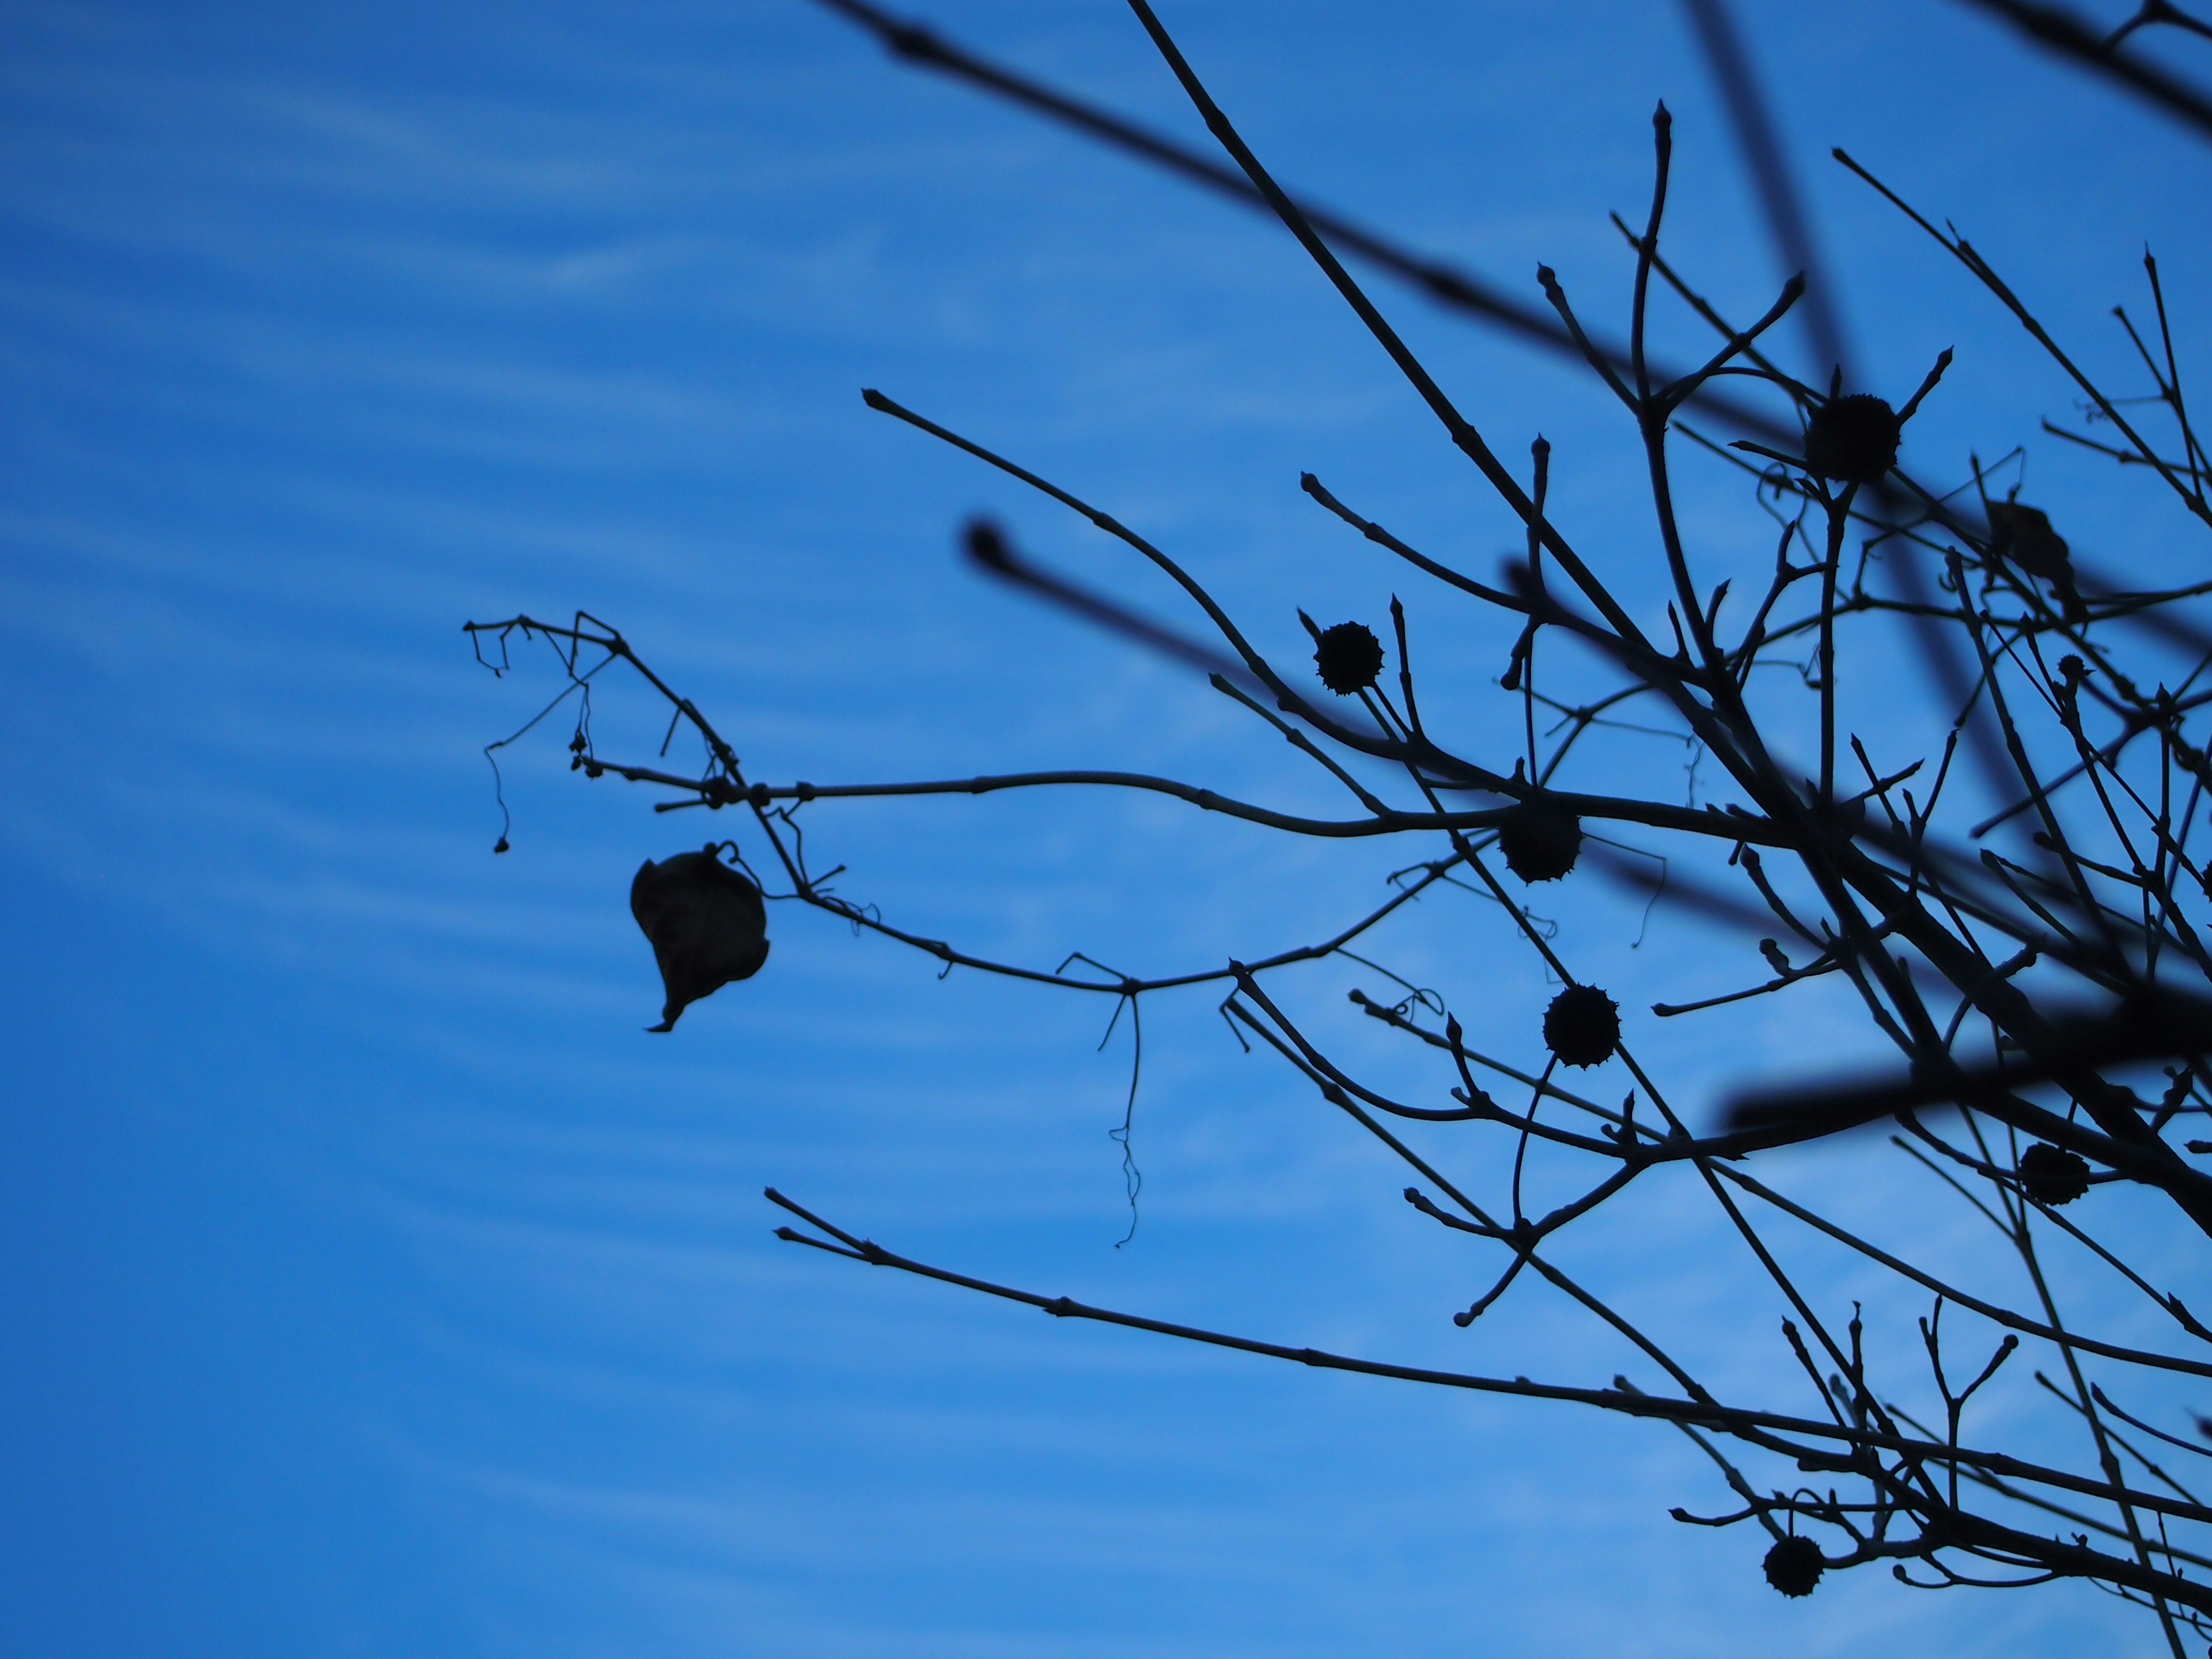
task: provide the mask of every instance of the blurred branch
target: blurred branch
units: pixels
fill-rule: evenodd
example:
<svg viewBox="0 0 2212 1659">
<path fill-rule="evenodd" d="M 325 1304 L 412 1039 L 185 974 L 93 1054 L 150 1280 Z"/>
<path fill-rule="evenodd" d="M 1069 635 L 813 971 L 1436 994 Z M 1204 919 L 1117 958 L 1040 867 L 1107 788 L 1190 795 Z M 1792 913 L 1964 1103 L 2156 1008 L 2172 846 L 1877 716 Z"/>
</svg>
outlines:
<svg viewBox="0 0 2212 1659">
<path fill-rule="evenodd" d="M 2205 136 L 2212 137 L 2212 100 L 2160 69 L 2118 53 L 2118 46 L 2132 29 L 2149 21 L 2181 21 L 2200 33 L 2203 27 L 2166 7 L 2160 9 L 2172 15 L 2149 19 L 2140 15 L 2114 34 L 2100 35 L 2088 22 L 2063 8 L 2019 0 L 1962 0 L 1966 3 L 2004 20 L 2020 33 L 2096 76 L 2106 79 Z"/>
</svg>

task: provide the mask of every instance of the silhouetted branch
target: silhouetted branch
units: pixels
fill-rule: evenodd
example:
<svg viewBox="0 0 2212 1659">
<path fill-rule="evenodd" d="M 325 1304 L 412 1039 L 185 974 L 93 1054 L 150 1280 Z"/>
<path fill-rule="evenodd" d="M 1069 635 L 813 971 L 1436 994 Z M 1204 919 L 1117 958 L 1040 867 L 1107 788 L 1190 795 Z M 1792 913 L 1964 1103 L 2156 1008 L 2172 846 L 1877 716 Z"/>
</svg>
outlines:
<svg viewBox="0 0 2212 1659">
<path fill-rule="evenodd" d="M 971 1278 L 895 1255 L 769 1193 L 808 1227 L 787 1240 L 1033 1307 L 1328 1370 L 1583 1406 L 1674 1425 L 1706 1455 L 1731 1495 L 1725 1512 L 1679 1519 L 1765 1533 L 1769 1582 L 1802 1595 L 1826 1572 L 1882 1561 L 1915 1586 L 2014 1588 L 2084 1578 L 2154 1613 L 2173 1651 L 2185 1629 L 2212 1636 L 2212 1512 L 2129 1433 L 2204 1450 L 2116 1407 L 2144 1379 L 2212 1381 L 2212 1362 L 2146 1347 L 2102 1300 L 2062 1308 L 2048 1254 L 2136 1311 L 2146 1297 L 2192 1342 L 2212 1334 L 2170 1290 L 2179 1256 L 2141 1255 L 2150 1216 L 2212 1235 L 2212 1144 L 2175 1129 L 2212 1109 L 2212 763 L 2198 722 L 2212 704 L 2211 580 L 2115 582 L 2074 550 L 2069 504 L 2021 501 L 2022 453 L 1907 469 L 1905 434 L 1952 363 L 1946 350 L 1899 406 L 1856 387 L 1769 107 L 1723 0 L 1688 0 L 1786 264 L 1806 270 L 1748 324 L 1728 316 L 1663 235 L 1673 177 L 1673 117 L 1655 112 L 1652 195 L 1640 228 L 1615 217 L 1633 267 L 1625 347 L 1593 334 L 1553 273 L 1540 273 L 1556 323 L 1301 204 L 1277 184 L 1145 0 L 1130 9 L 1231 163 L 1214 162 L 854 0 L 822 0 L 899 52 L 1273 214 L 1518 525 L 1519 544 L 1490 580 L 1427 554 L 1303 473 L 1303 491 L 1342 525 L 1449 590 L 1443 628 L 1394 595 L 1386 620 L 1326 623 L 1285 598 L 1313 647 L 1310 662 L 1268 658 L 1199 569 L 1060 484 L 872 389 L 868 405 L 1051 498 L 1170 580 L 1212 631 L 1200 639 L 1031 560 L 985 520 L 961 531 L 967 555 L 991 576 L 1188 668 L 1324 777 L 1338 817 L 1285 810 L 1192 777 L 1069 763 L 972 776 L 819 784 L 753 778 L 707 716 L 596 617 L 467 624 L 480 661 L 507 675 L 517 641 L 550 648 L 554 694 L 489 759 L 573 708 L 572 770 L 647 785 L 659 811 L 733 812 L 740 836 L 708 849 L 726 884 L 957 966 L 1140 1007 L 1140 998 L 1209 986 L 1233 1040 L 1346 1120 L 1408 1171 L 1407 1206 L 1477 1259 L 1449 1304 L 1462 1329 L 1534 1283 L 1664 1374 L 1669 1395 L 1395 1365 L 1141 1317 Z M 1103 789 L 1160 797 L 1346 858 L 1414 836 L 1420 854 L 1382 874 L 1389 896 L 1266 953 L 1223 944 L 1204 967 L 1130 975 L 1073 949 L 1051 967 L 990 958 L 901 927 L 808 847 L 858 802 Z M 1353 252 L 1579 360 L 1637 434 L 1652 518 L 1623 549 L 1564 532 L 1551 443 L 1538 435 L 1516 473 L 1345 267 Z M 1547 884 L 1595 877 L 1642 911 L 1633 948 L 1697 921 L 1698 973 L 1648 1017 L 1680 1022 L 1827 987 L 1895 1055 L 1854 1079 L 1817 1049 L 1718 1115 L 1668 1076 L 1643 1020 L 1600 986 L 1589 939 L 1539 914 Z M 1726 1224 L 1726 1249 L 1778 1312 L 1786 1391 L 1810 1390 L 1810 1412 L 1723 1403 L 1696 1378 L 1709 1356 L 1553 1248 L 1632 1188 L 1687 1180 Z M 1978 252 L 1838 151 L 1838 156 L 1966 268 L 2082 392 L 2084 433 L 2045 428 L 2158 483 L 2209 530 L 2212 501 L 2156 261 L 2144 260 L 2157 328 L 2117 313 L 2150 394 L 2107 392 Z M 1786 1193 L 1754 1159 L 1887 1121 L 1897 1167 L 1971 1218 L 1987 1260 L 1935 1254 L 1917 1200 L 1849 1224 L 1818 1155 L 1800 1158 Z M 1930 1297 L 1901 1405 L 1894 1351 L 1808 1272 L 1811 1246 Z M 1382 965 L 1405 908 L 1449 890 L 1479 906 L 1472 982 Z M 2140 93 L 2159 76 L 2115 48 L 2153 23 L 2205 31 L 2158 0 L 2100 44 L 2049 7 L 1986 5 Z M 1388 1081 L 1344 1057 L 1341 1005 L 1300 1003 L 1282 975 L 1332 963 L 1396 1001 L 1350 990 L 1357 1016 L 1407 1040 Z M 1715 555 L 1704 514 L 1678 510 L 1679 471 L 1694 465 L 1743 487 L 1758 516 L 1748 567 Z M 621 686 L 668 722 L 658 753 L 603 754 L 591 712 Z M 1539 1032 L 1462 1018 L 1511 962 L 1552 994 Z M 2066 1407 L 2073 1443 L 2049 1447 L 1989 1407 L 2028 1371 Z M 1781 422 L 1729 405 L 1747 436 L 1729 445 L 1676 419 L 1723 378 L 1789 412 Z M 1717 337 L 1694 369 L 1662 369 L 1647 348 L 1676 303 Z M 1823 375 L 1789 374 L 1763 342 L 1805 295 Z M 1434 669 L 1472 648 L 1507 705 Z M 1909 702 L 1890 683 L 1900 658 L 1928 669 L 1933 702 Z M 1988 1452 L 1970 1443 L 1977 1420 L 2022 1436 Z M 687 730 L 702 746 L 696 775 L 669 749 Z"/>
</svg>

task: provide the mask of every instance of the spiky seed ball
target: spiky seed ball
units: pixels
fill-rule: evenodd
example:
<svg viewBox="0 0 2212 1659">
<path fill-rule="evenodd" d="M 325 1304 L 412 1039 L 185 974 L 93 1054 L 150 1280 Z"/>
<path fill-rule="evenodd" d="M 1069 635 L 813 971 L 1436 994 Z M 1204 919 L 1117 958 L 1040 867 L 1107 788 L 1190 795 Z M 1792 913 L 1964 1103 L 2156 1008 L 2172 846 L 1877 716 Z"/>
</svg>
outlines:
<svg viewBox="0 0 2212 1659">
<path fill-rule="evenodd" d="M 1522 881 L 1532 883 L 1558 879 L 1574 869 L 1583 835 L 1577 815 L 1554 802 L 1538 795 L 1513 805 L 1498 823 L 1498 844 L 1509 867 Z"/>
<path fill-rule="evenodd" d="M 2018 1167 L 2022 1184 L 2030 1196 L 2044 1205 L 2056 1206 L 2068 1204 L 2083 1196 L 2088 1189 L 2089 1166 L 2080 1156 L 2059 1147 L 2039 1141 L 2021 1153 Z"/>
<path fill-rule="evenodd" d="M 1583 1069 L 1595 1066 L 1609 1058 L 1619 1043 L 1621 1030 L 1617 1004 L 1601 989 L 1589 986 L 1570 986 L 1556 996 L 1545 1014 L 1543 1030 L 1547 1045 L 1562 1064 Z"/>
<path fill-rule="evenodd" d="M 1810 1595 L 1826 1569 L 1820 1549 L 1812 1539 L 1791 1534 L 1777 1540 L 1764 1559 L 1764 1571 L 1769 1583 L 1784 1596 L 1801 1597 Z"/>
<path fill-rule="evenodd" d="M 1897 460 L 1902 423 L 1888 403 L 1869 393 L 1832 398 L 1814 410 L 1809 420 L 1805 441 L 1807 470 L 1821 477 L 1860 484 L 1877 483 Z"/>
<path fill-rule="evenodd" d="M 1376 684 L 1385 661 L 1382 648 L 1374 632 L 1364 624 L 1347 621 L 1323 630 L 1318 637 L 1315 657 L 1322 680 L 1329 690 L 1339 696 L 1350 696 Z"/>
</svg>

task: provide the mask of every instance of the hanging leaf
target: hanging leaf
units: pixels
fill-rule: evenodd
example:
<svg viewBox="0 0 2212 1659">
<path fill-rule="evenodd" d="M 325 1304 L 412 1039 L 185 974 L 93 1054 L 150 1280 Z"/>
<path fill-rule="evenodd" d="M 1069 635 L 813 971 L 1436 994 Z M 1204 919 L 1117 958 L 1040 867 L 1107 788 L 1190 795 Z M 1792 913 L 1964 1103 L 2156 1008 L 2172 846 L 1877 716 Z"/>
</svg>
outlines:
<svg viewBox="0 0 2212 1659">
<path fill-rule="evenodd" d="M 759 969 L 769 956 L 764 905 L 759 889 L 743 873 L 724 863 L 712 844 L 702 851 L 682 853 L 659 862 L 646 860 L 634 878 L 630 896 L 631 911 L 653 947 L 666 994 L 660 1024 L 648 1030 L 668 1032 L 685 1006 L 708 995 L 726 983 L 749 978 Z"/>
<path fill-rule="evenodd" d="M 2070 574 L 2070 550 L 2066 541 L 2057 533 L 2045 511 L 2010 501 L 1990 501 L 1987 506 L 1991 553 L 2007 558 L 2028 573 L 2053 581 Z"/>
</svg>

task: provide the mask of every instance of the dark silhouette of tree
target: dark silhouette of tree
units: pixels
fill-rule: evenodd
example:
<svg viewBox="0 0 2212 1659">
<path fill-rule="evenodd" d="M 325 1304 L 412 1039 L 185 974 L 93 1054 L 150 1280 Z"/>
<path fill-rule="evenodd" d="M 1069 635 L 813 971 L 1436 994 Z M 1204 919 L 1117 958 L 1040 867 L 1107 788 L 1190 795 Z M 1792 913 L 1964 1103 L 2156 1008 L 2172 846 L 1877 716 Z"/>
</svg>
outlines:
<svg viewBox="0 0 2212 1659">
<path fill-rule="evenodd" d="M 1213 987 L 1240 1042 L 1277 1058 L 1407 1168 L 1407 1203 L 1491 1254 L 1490 1286 L 1454 1317 L 1464 1328 L 1533 1274 L 1628 1342 L 1668 1380 L 1664 1392 L 1414 1368 L 1163 1322 L 976 1279 L 893 1252 L 772 1189 L 789 1242 L 1036 1308 L 1325 1369 L 1579 1406 L 1672 1425 L 1709 1455 L 1732 1498 L 1694 1524 L 1764 1529 L 1765 1577 L 1784 1595 L 1809 1595 L 1826 1573 L 1878 1562 L 1924 1588 L 2088 1580 L 2148 1610 L 2174 1653 L 2212 1632 L 2212 1507 L 2185 1485 L 2185 1459 L 2212 1453 L 2212 1421 L 2159 1428 L 2128 1397 L 2170 1379 L 2212 1384 L 2212 1329 L 2094 1227 L 2160 1208 L 2212 1235 L 2212 1139 L 2189 1138 L 2212 1108 L 2212 891 L 2203 710 L 2212 702 L 2212 580 L 2146 588 L 2095 568 L 2069 544 L 2063 504 L 2027 502 L 1976 459 L 1940 483 L 1899 466 L 1900 442 L 1948 368 L 1947 351 L 1898 404 L 1856 381 L 1763 100 L 1721 0 L 1688 4 L 1793 275 L 1756 319 L 1731 319 L 1702 296 L 1665 250 L 1671 118 L 1656 112 L 1652 198 L 1641 227 L 1618 223 L 1635 266 L 1625 339 L 1589 327 L 1551 270 L 1539 271 L 1547 312 L 1346 221 L 1302 208 L 1251 151 L 1144 0 L 1129 4 L 1229 161 L 1224 166 L 854 0 L 821 0 L 917 65 L 945 72 L 1269 212 L 1295 237 L 1462 453 L 1525 528 L 1522 553 L 1489 582 L 1423 553 L 1304 476 L 1316 505 L 1462 599 L 1510 617 L 1516 638 L 1496 682 L 1514 718 L 1447 730 L 1424 708 L 1408 613 L 1307 625 L 1313 663 L 1271 660 L 1171 553 L 1009 456 L 871 389 L 867 404 L 1056 501 L 1164 573 L 1212 626 L 1210 644 L 1163 628 L 1032 562 L 989 521 L 965 527 L 964 547 L 984 571 L 1187 664 L 1342 789 L 1340 817 L 1302 816 L 1167 775 L 1079 770 L 829 786 L 750 778 L 718 726 L 597 617 L 468 623 L 480 658 L 503 672 L 516 640 L 550 641 L 566 678 L 546 715 L 626 673 L 705 745 L 697 775 L 599 754 L 580 718 L 572 766 L 666 790 L 657 809 L 741 812 L 746 835 L 641 870 L 633 900 L 668 982 L 664 1030 L 686 1003 L 762 966 L 762 896 L 807 907 L 955 965 L 1139 1006 L 1171 989 Z M 1385 902 L 1300 947 L 1188 971 L 1127 976 L 1076 956 L 1049 971 L 921 936 L 837 891 L 801 835 L 800 809 L 838 799 L 1094 787 L 1158 793 L 1286 836 L 1420 846 Z M 1734 1102 L 1709 1130 L 1638 1055 L 1631 1021 L 1529 912 L 1532 886 L 1593 879 L 1652 896 L 1754 949 L 1765 971 L 1729 994 L 1650 1009 L 1667 1021 L 1836 978 L 1898 1056 L 1887 1075 L 1849 1079 L 1814 1052 L 1791 1087 Z M 1546 441 L 1517 463 L 1468 420 L 1346 268 L 1352 258 L 1586 367 L 1636 424 L 1671 599 L 1656 634 L 1551 515 Z M 1441 884 L 1486 895 L 1520 947 L 1560 988 L 1521 1055 L 1479 1051 L 1440 997 L 1352 998 L 1361 1015 L 1436 1057 L 1448 1080 L 1434 1100 L 1395 1099 L 1355 1075 L 1268 988 L 1283 969 L 1342 954 Z M 1720 1398 L 1627 1309 L 1559 1267 L 1553 1241 L 1634 1183 L 1701 1189 L 1791 1310 L 1780 1337 L 1803 1375 L 1797 1398 L 1768 1404 Z M 2156 260 L 2144 257 L 2148 317 L 2118 311 L 2145 383 L 2125 397 L 2099 386 L 1974 246 L 1839 150 L 1835 158 L 1957 260 L 2079 388 L 2082 420 L 2047 433 L 2110 458 L 2212 532 L 2212 459 L 2191 422 Z M 1989 1227 L 1991 1293 L 1927 1266 L 1914 1217 L 1875 1239 L 1759 1179 L 1756 1155 L 1886 1122 L 1895 1149 Z M 1929 1297 L 1918 1335 L 1940 1414 L 1899 1407 L 1896 1355 L 1875 1361 L 1860 1317 L 1814 1306 L 1776 1233 L 1817 1235 Z M 2203 135 L 2212 111 L 2174 75 L 2132 53 L 2148 27 L 2206 32 L 2163 0 L 2104 33 L 2054 8 L 1975 1 Z M 1710 582 L 1674 504 L 1682 447 L 1739 469 L 1747 500 L 1774 526 L 1773 563 L 1755 592 Z M 1629 715 L 1693 743 L 1722 777 L 1702 805 L 1610 790 L 1576 769 L 1591 732 Z M 1842 690 L 1887 634 L 1931 677 L 1920 752 L 1877 758 L 1849 721 Z M 2037 1378 L 2080 1422 L 2076 1461 L 1987 1442 L 1974 1403 L 2000 1370 L 2041 1364 Z M 1712 331 L 1702 363 L 1662 367 L 1645 347 L 1651 307 L 1669 295 Z M 2058 1251 L 2098 1264 L 2117 1294 L 2063 1313 L 2045 1264 Z M 1805 312 L 1824 376 L 1802 380 L 1778 365 L 1768 336 Z M 1574 1074 L 1616 1062 L 1633 1085 L 1616 1106 L 1591 1096 Z M 1661 867 L 1607 839 L 1623 828 L 1664 837 Z M 1533 1147 L 1557 1195 L 1536 1201 Z M 1784 758 L 1805 732 L 1811 775 Z"/>
</svg>

